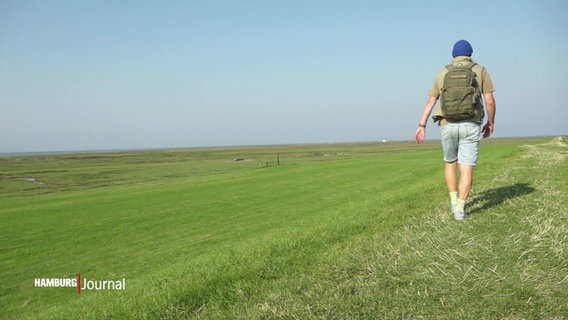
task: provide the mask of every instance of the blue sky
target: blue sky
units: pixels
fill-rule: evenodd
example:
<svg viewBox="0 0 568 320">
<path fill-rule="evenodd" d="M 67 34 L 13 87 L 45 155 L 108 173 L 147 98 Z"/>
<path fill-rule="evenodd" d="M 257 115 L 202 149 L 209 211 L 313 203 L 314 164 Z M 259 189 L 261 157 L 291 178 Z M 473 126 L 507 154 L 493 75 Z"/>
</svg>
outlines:
<svg viewBox="0 0 568 320">
<path fill-rule="evenodd" d="M 435 74 L 451 60 L 452 45 L 459 39 L 469 39 L 474 49 L 473 59 L 489 70 L 496 87 L 497 112 L 495 137 L 568 134 L 568 109 L 564 95 L 568 89 L 568 2 L 560 0 L 528 1 L 476 1 L 471 3 L 451 1 L 246 1 L 40 1 L 0 0 L 0 152 L 122 149 L 334 142 L 392 140 L 411 140 Z M 439 130 L 430 124 L 426 138 L 439 139 Z"/>
</svg>

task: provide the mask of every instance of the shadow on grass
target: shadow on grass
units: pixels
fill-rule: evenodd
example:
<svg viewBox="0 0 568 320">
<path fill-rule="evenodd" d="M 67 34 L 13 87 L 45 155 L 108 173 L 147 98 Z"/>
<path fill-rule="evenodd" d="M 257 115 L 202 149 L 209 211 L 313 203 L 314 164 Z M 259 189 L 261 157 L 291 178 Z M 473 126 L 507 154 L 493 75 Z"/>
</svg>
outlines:
<svg viewBox="0 0 568 320">
<path fill-rule="evenodd" d="M 537 190 L 526 183 L 517 183 L 510 186 L 505 186 L 486 190 L 480 194 L 475 196 L 470 202 L 468 207 L 474 207 L 467 214 L 475 214 L 499 205 L 506 201 L 506 200 L 527 195 Z"/>
</svg>

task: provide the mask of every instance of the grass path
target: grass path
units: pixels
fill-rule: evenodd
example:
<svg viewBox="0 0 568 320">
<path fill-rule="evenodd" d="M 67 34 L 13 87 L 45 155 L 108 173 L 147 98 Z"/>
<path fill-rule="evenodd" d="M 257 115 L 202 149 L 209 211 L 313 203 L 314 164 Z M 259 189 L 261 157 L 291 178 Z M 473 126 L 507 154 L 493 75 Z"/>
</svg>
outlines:
<svg viewBox="0 0 568 320">
<path fill-rule="evenodd" d="M 474 214 L 464 223 L 451 222 L 445 204 L 432 208 L 407 225 L 385 244 L 378 236 L 362 236 L 359 255 L 350 247 L 347 265 L 357 266 L 359 257 L 368 256 L 368 263 L 358 268 L 362 275 L 352 297 L 363 306 L 379 306 L 355 315 L 365 317 L 374 313 L 393 318 L 502 319 L 564 319 L 568 313 L 568 299 L 565 294 L 568 284 L 568 217 L 566 213 L 568 172 L 566 164 L 566 147 L 552 144 L 527 146 L 520 157 L 495 170 L 483 170 L 483 165 L 493 159 L 486 157 L 479 170 L 473 196 L 473 205 L 467 209 Z M 347 284 L 354 280 L 346 276 Z M 362 300 L 358 292 L 362 292 L 365 296 Z"/>
</svg>

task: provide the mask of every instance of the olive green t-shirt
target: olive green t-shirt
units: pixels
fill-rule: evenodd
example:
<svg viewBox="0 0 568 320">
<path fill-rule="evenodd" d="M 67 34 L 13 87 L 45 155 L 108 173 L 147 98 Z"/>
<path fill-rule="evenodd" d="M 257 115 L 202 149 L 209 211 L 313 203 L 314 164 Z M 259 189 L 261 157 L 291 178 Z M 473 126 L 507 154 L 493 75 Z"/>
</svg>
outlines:
<svg viewBox="0 0 568 320">
<path fill-rule="evenodd" d="M 478 79 L 479 86 L 482 94 L 489 93 L 495 91 L 492 81 L 488 72 L 483 66 L 477 64 L 472 69 L 476 75 L 476 79 Z M 448 70 L 444 67 L 437 75 L 428 95 L 437 99 L 439 98 L 443 84 L 444 77 Z M 470 57 L 464 56 L 459 56 L 452 59 L 452 64 L 457 65 L 466 65 L 473 61 Z M 442 120 L 439 124 L 444 124 L 442 113 L 440 105 L 438 105 L 433 115 L 434 121 Z M 483 106 L 481 106 L 481 110 L 475 118 L 470 120 L 481 124 L 484 116 Z"/>
</svg>

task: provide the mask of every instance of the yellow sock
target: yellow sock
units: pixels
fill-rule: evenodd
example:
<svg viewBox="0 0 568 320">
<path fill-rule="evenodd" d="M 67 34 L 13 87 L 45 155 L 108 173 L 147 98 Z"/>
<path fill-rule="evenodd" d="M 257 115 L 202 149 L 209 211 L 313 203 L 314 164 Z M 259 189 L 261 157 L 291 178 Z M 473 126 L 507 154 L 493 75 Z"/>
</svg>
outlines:
<svg viewBox="0 0 568 320">
<path fill-rule="evenodd" d="M 459 199 L 457 201 L 456 211 L 459 212 L 464 212 L 465 202 L 465 200 Z"/>
<path fill-rule="evenodd" d="M 457 204 L 458 198 L 458 192 L 450 192 L 449 194 L 450 196 L 451 204 Z"/>
</svg>

